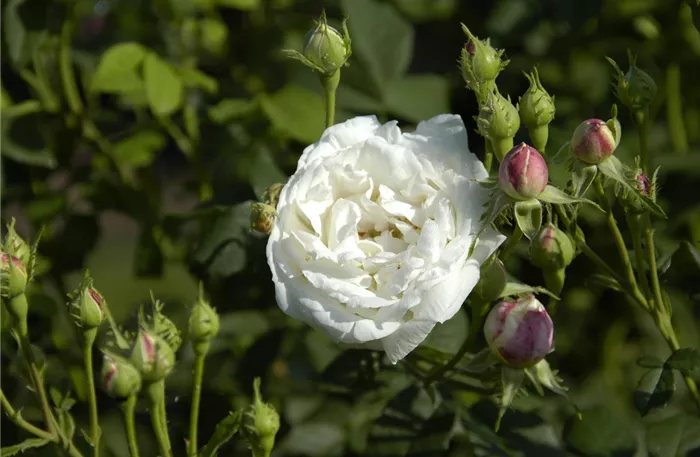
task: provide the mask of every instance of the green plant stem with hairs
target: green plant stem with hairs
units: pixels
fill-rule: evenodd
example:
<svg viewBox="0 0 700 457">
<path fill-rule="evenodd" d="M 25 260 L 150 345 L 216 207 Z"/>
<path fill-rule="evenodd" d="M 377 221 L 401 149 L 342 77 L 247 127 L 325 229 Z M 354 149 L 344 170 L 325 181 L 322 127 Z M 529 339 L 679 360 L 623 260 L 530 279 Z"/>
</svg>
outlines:
<svg viewBox="0 0 700 457">
<path fill-rule="evenodd" d="M 188 456 L 191 457 L 196 457 L 198 452 L 198 423 L 201 394 L 204 369 L 204 364 L 206 356 L 206 351 L 196 351 L 195 353 L 193 389 L 189 429 Z"/>
<path fill-rule="evenodd" d="M 139 457 L 139 450 L 136 436 L 135 421 L 135 408 L 137 401 L 137 395 L 131 395 L 121 404 L 121 408 L 126 432 L 128 446 L 131 457 Z"/>
<path fill-rule="evenodd" d="M 320 76 L 325 95 L 326 107 L 326 117 L 325 122 L 326 128 L 327 128 L 335 124 L 335 115 L 336 91 L 340 81 L 340 71 L 339 69 L 329 75 L 323 74 Z"/>
<path fill-rule="evenodd" d="M 84 366 L 86 377 L 88 401 L 89 405 L 90 435 L 91 443 L 93 447 L 93 457 L 99 457 L 99 444 L 101 431 L 99 424 L 99 415 L 97 405 L 93 367 L 93 359 L 92 352 L 93 346 L 97 333 L 97 328 L 93 328 L 84 330 L 83 335 L 84 342 L 83 349 Z"/>
<path fill-rule="evenodd" d="M 165 390 L 164 379 L 146 384 L 146 391 L 149 404 L 149 412 L 151 419 L 153 430 L 157 440 L 161 455 L 161 457 L 172 457 L 172 449 L 167 428 L 167 419 L 164 414 L 165 410 Z"/>
</svg>

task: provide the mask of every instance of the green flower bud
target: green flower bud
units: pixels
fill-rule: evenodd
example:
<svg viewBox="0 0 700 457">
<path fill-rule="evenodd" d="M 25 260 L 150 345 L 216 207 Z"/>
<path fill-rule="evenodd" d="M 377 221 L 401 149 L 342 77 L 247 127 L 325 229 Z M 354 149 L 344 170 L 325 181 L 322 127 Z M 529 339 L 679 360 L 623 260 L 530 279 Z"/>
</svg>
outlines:
<svg viewBox="0 0 700 457">
<path fill-rule="evenodd" d="M 558 270 L 567 267 L 572 261 L 575 255 L 576 250 L 573 242 L 569 236 L 555 225 L 551 223 L 547 223 L 542 226 L 537 234 L 532 240 L 530 246 L 530 256 L 532 263 L 544 270 Z"/>
<path fill-rule="evenodd" d="M 530 87 L 520 99 L 518 106 L 521 119 L 526 126 L 533 142 L 534 147 L 544 153 L 548 138 L 548 124 L 551 123 L 555 115 L 555 108 L 554 97 L 550 96 L 543 87 L 540 81 L 537 69 L 535 68 L 532 74 L 524 73 L 530 83 Z"/>
<path fill-rule="evenodd" d="M 196 352 L 202 351 L 207 352 L 209 341 L 218 335 L 219 327 L 219 317 L 214 308 L 212 308 L 208 302 L 204 300 L 202 291 L 200 289 L 200 297 L 192 308 L 190 315 L 188 329 L 190 339 Z"/>
<path fill-rule="evenodd" d="M 628 52 L 629 66 L 629 70 L 624 74 L 615 61 L 609 58 L 607 58 L 617 73 L 616 78 L 615 87 L 616 95 L 624 105 L 634 112 L 640 112 L 646 110 L 657 95 L 658 89 L 656 84 L 651 76 L 636 66 L 636 56 L 633 56 L 631 52 Z"/>
<path fill-rule="evenodd" d="M 93 281 L 87 272 L 86 276 L 82 284 L 71 294 L 69 294 L 70 299 L 69 306 L 71 314 L 77 326 L 86 330 L 99 327 L 104 319 L 104 300 L 100 293 L 93 287 Z"/>
<path fill-rule="evenodd" d="M 348 60 L 351 55 L 351 41 L 347 27 L 346 21 L 343 21 L 343 32 L 342 36 L 335 28 L 328 26 L 325 10 L 317 22 L 316 26 L 307 33 L 304 46 L 303 53 L 293 50 L 284 50 L 283 52 L 286 56 L 300 61 L 309 67 L 321 73 L 323 76 L 328 77 L 335 75 L 342 66 L 347 65 Z"/>
<path fill-rule="evenodd" d="M 262 202 L 276 209 L 279 200 L 279 196 L 285 184 L 279 183 L 275 183 L 268 188 L 263 195 Z"/>
<path fill-rule="evenodd" d="M 251 205 L 251 230 L 269 235 L 272 231 L 277 213 L 274 207 L 265 203 L 256 202 Z"/>
<path fill-rule="evenodd" d="M 24 293 L 28 282 L 28 278 L 26 268 L 19 258 L 4 252 L 0 252 L 0 259 L 1 271 L 0 282 L 1 296 L 10 299 L 20 295 Z"/>
<path fill-rule="evenodd" d="M 102 373 L 102 387 L 107 394 L 111 397 L 119 399 L 124 399 L 137 394 L 141 390 L 142 380 L 139 371 L 128 361 L 116 355 L 105 353 L 103 358 Z"/>
<path fill-rule="evenodd" d="M 254 379 L 254 401 L 245 413 L 241 430 L 254 457 L 269 457 L 274 446 L 275 436 L 279 429 L 280 423 L 279 415 L 273 406 L 262 401 L 260 390 L 260 378 Z"/>
<path fill-rule="evenodd" d="M 494 49 L 490 44 L 490 39 L 481 40 L 472 34 L 466 26 L 462 24 L 463 32 L 467 35 L 468 40 L 461 52 L 460 63 L 463 78 L 468 88 L 475 93 L 480 105 L 485 101 L 488 95 L 495 87 L 495 80 L 498 75 L 507 65 L 509 61 L 502 61 L 503 50 Z"/>
<path fill-rule="evenodd" d="M 32 253 L 32 249 L 28 243 L 16 233 L 14 228 L 15 222 L 14 217 L 11 222 L 7 226 L 7 232 L 3 246 L 4 252 L 19 259 L 24 266 L 29 265 Z"/>
<path fill-rule="evenodd" d="M 511 150 L 513 146 L 513 139 L 520 127 L 520 119 L 516 107 L 511 103 L 510 98 L 505 98 L 497 91 L 489 94 L 484 104 L 482 104 L 477 120 L 478 130 L 481 135 L 490 140 L 495 154 L 500 162 L 507 152 Z"/>
<path fill-rule="evenodd" d="M 507 282 L 507 274 L 504 266 L 500 259 L 494 257 L 493 259 L 485 264 L 481 268 L 481 273 L 479 281 L 474 289 L 475 295 L 485 302 L 490 302 L 500 298 L 502 293 L 506 286 Z"/>
<path fill-rule="evenodd" d="M 130 361 L 137 369 L 141 374 L 144 381 L 149 382 L 161 381 L 171 373 L 175 363 L 175 354 L 173 349 L 165 340 L 142 329 L 139 332 L 130 357 Z"/>
</svg>

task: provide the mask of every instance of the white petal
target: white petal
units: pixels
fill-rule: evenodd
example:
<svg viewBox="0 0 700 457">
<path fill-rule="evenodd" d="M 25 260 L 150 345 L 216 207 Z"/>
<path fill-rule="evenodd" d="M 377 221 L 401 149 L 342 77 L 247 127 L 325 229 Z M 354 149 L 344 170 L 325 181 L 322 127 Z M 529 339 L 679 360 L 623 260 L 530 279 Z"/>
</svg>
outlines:
<svg viewBox="0 0 700 457">
<path fill-rule="evenodd" d="M 430 218 L 422 227 L 420 236 L 417 244 L 418 252 L 425 258 L 430 259 L 431 264 L 437 262 L 440 257 L 442 248 L 444 244 L 444 237 L 439 228 L 438 224 Z"/>
<path fill-rule="evenodd" d="M 414 319 L 437 322 L 441 323 L 451 318 L 459 309 L 467 297 L 479 280 L 480 272 L 480 267 L 476 261 L 468 260 L 462 269 L 456 269 L 446 276 L 437 284 L 426 290 L 422 298 L 421 304 L 417 306 L 413 309 Z"/>
<path fill-rule="evenodd" d="M 382 340 L 383 346 L 389 360 L 393 365 L 402 359 L 421 343 L 422 343 L 436 324 L 436 322 L 415 320 L 402 323 L 399 329 Z"/>
</svg>

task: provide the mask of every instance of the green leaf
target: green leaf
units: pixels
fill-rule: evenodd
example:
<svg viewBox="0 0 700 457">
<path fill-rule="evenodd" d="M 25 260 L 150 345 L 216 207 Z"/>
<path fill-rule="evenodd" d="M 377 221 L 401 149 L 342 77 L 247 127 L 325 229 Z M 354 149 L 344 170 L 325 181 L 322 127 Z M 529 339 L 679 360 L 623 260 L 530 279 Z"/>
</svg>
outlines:
<svg viewBox="0 0 700 457">
<path fill-rule="evenodd" d="M 539 201 L 535 200 L 530 200 L 528 201 L 519 201 L 515 203 L 514 210 L 515 218 L 519 228 L 528 239 L 532 239 L 540 229 L 542 222 L 542 207 Z"/>
<path fill-rule="evenodd" d="M 325 422 L 311 422 L 299 425 L 293 427 L 290 432 L 279 445 L 280 450 L 284 450 L 285 454 L 298 455 L 303 455 L 313 457 L 339 456 L 345 440 L 345 432 L 341 424 L 337 424 Z"/>
<path fill-rule="evenodd" d="M 246 11 L 250 11 L 258 8 L 260 4 L 260 0 L 214 0 L 221 6 L 233 8 Z"/>
<path fill-rule="evenodd" d="M 543 287 L 535 286 L 531 286 L 518 281 L 514 277 L 509 277 L 505 287 L 500 296 L 502 298 L 525 294 L 544 294 L 556 299 L 559 300 L 559 297 Z"/>
<path fill-rule="evenodd" d="M 182 81 L 185 87 L 201 88 L 211 94 L 216 94 L 218 90 L 218 80 L 195 68 L 186 67 L 182 69 L 181 74 Z"/>
<path fill-rule="evenodd" d="M 200 453 L 200 457 L 212 457 L 216 456 L 218 449 L 232 438 L 238 431 L 241 425 L 242 419 L 242 413 L 240 410 L 235 412 L 230 412 L 229 415 L 218 423 L 212 436 Z"/>
<path fill-rule="evenodd" d="M 318 140 L 324 129 L 325 121 L 325 105 L 323 99 L 317 94 L 301 87 L 294 85 L 288 85 L 279 91 L 271 95 L 265 95 L 261 97 L 261 106 L 264 112 L 275 128 L 283 132 L 292 138 L 304 143 L 312 143 Z"/>
<path fill-rule="evenodd" d="M 454 12 L 457 6 L 457 0 L 393 0 L 399 10 L 415 22 L 419 22 L 437 20 L 445 20 L 450 18 Z"/>
<path fill-rule="evenodd" d="M 156 153 L 160 151 L 165 145 L 166 139 L 162 133 L 154 130 L 142 130 L 129 137 L 114 144 L 112 152 L 114 160 L 121 166 L 134 167 L 142 167 L 150 165 L 154 158 Z"/>
<path fill-rule="evenodd" d="M 10 446 L 2 447 L 0 450 L 0 455 L 3 457 L 10 457 L 18 454 L 22 454 L 29 449 L 41 447 L 52 442 L 48 439 L 40 438 L 30 438 L 18 444 Z"/>
<path fill-rule="evenodd" d="M 635 448 L 635 438 L 631 428 L 631 421 L 616 409 L 612 409 L 607 405 L 601 405 L 581 412 L 580 417 L 572 415 L 566 425 L 564 434 L 567 444 L 581 455 L 601 457 L 611 457 L 627 455 L 632 455 Z"/>
<path fill-rule="evenodd" d="M 111 47 L 103 53 L 91 80 L 90 85 L 91 90 L 95 92 L 126 93 L 137 91 L 143 88 L 143 82 L 139 72 L 140 66 L 146 55 L 147 51 L 141 44 L 129 42 L 117 44 Z"/>
<path fill-rule="evenodd" d="M 178 110 L 182 104 L 183 98 L 183 82 L 172 66 L 167 62 L 154 53 L 150 52 L 145 56 L 144 67 L 144 77 L 145 89 L 148 102 L 153 112 L 157 115 L 167 116 Z"/>
<path fill-rule="evenodd" d="M 367 94 L 347 84 L 341 84 L 338 87 L 336 95 L 337 101 L 337 106 L 347 110 L 351 110 L 359 113 L 378 112 L 383 110 L 382 102 Z"/>
<path fill-rule="evenodd" d="M 251 113 L 258 107 L 258 103 L 257 99 L 252 100 L 246 99 L 229 98 L 221 100 L 220 102 L 208 109 L 208 115 L 212 121 L 218 124 L 226 124 L 232 121 L 232 120 L 244 117 Z"/>
<path fill-rule="evenodd" d="M 272 152 L 268 146 L 264 144 L 258 144 L 253 149 L 255 154 L 249 173 L 249 181 L 258 199 L 262 199 L 265 192 L 272 184 L 279 183 L 285 183 L 288 178 L 280 169 L 273 157 Z"/>
<path fill-rule="evenodd" d="M 469 321 L 465 309 L 460 309 L 452 318 L 441 324 L 437 324 L 421 345 L 438 350 L 445 353 L 453 354 L 457 352 L 467 337 L 469 326 Z"/>
<path fill-rule="evenodd" d="M 684 244 L 686 247 L 696 265 L 696 267 L 700 269 L 700 250 L 694 247 L 691 243 L 687 241 L 683 241 L 682 244 Z"/>
<path fill-rule="evenodd" d="M 44 141 L 42 135 L 38 135 L 36 130 L 39 119 L 36 114 L 19 118 L 7 118 L 3 115 L 0 121 L 0 130 L 2 133 L 2 140 L 0 143 L 0 152 L 3 156 L 22 164 L 52 169 L 57 167 L 57 162 L 53 150 L 48 147 Z"/>
<path fill-rule="evenodd" d="M 685 376 L 690 376 L 695 378 L 700 376 L 700 350 L 693 348 L 683 348 L 676 351 L 667 359 L 666 364 L 667 367 L 680 371 Z"/>
<path fill-rule="evenodd" d="M 645 415 L 652 410 L 665 406 L 671 399 L 675 391 L 675 379 L 673 370 L 667 367 L 662 368 L 653 368 L 643 375 L 634 394 L 635 405 L 638 411 L 643 415 Z"/>
<path fill-rule="evenodd" d="M 412 57 L 414 42 L 414 31 L 411 25 L 399 15 L 397 11 L 389 4 L 376 2 L 371 0 L 342 0 L 341 4 L 345 13 L 349 16 L 348 26 L 351 34 L 353 54 L 357 56 L 371 76 L 373 81 L 378 88 L 383 89 L 406 73 Z"/>
<path fill-rule="evenodd" d="M 389 84 L 385 97 L 386 106 L 391 113 L 403 119 L 416 123 L 421 121 L 449 111 L 449 85 L 447 79 L 438 75 L 429 75 L 409 75 L 399 80 L 394 81 Z"/>
<path fill-rule="evenodd" d="M 502 419 L 515 398 L 522 384 L 525 377 L 525 372 L 521 369 L 516 369 L 503 365 L 501 369 L 501 379 L 502 391 L 499 406 L 499 410 L 495 426 L 495 431 L 498 431 L 500 427 Z"/>
<path fill-rule="evenodd" d="M 700 418 L 682 413 L 664 418 L 649 425 L 647 431 L 646 438 L 648 451 L 650 456 L 659 457 L 672 457 L 696 455 L 700 447 Z"/>
<path fill-rule="evenodd" d="M 641 367 L 648 368 L 662 368 L 664 365 L 664 361 L 654 356 L 647 356 L 649 355 L 640 357 L 637 361 L 637 365 Z"/>
<path fill-rule="evenodd" d="M 554 186 L 548 185 L 538 198 L 539 200 L 554 204 L 564 204 L 587 203 L 595 207 L 601 211 L 604 212 L 602 208 L 599 205 L 592 201 L 584 198 L 579 198 L 570 196 Z"/>
<path fill-rule="evenodd" d="M 209 229 L 201 235 L 201 240 L 194 253 L 191 260 L 193 269 L 203 276 L 218 278 L 224 278 L 239 272 L 245 268 L 246 262 L 246 247 L 250 229 L 250 202 L 245 202 L 229 208 L 218 216 Z"/>
</svg>

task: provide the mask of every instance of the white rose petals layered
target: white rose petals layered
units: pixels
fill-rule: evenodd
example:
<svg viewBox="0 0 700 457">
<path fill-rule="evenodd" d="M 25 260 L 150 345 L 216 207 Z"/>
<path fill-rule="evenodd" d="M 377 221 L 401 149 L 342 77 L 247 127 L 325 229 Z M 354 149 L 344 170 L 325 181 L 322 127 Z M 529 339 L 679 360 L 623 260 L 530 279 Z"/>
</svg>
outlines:
<svg viewBox="0 0 700 457">
<path fill-rule="evenodd" d="M 267 258 L 272 271 L 278 304 L 285 313 L 323 331 L 340 342 L 384 350 L 393 364 L 404 357 L 423 341 L 436 324 L 446 321 L 456 313 L 479 279 L 480 266 L 504 240 L 503 236 L 489 229 L 482 233 L 470 257 L 469 253 L 489 193 L 475 180 L 487 178 L 487 174 L 481 162 L 469 151 L 465 128 L 459 116 L 441 115 L 419 124 L 414 133 L 402 133 L 394 121 L 381 125 L 374 116 L 358 117 L 327 129 L 319 141 L 305 149 L 296 172 L 282 190 L 277 209 L 279 215 L 267 244 Z"/>
</svg>

